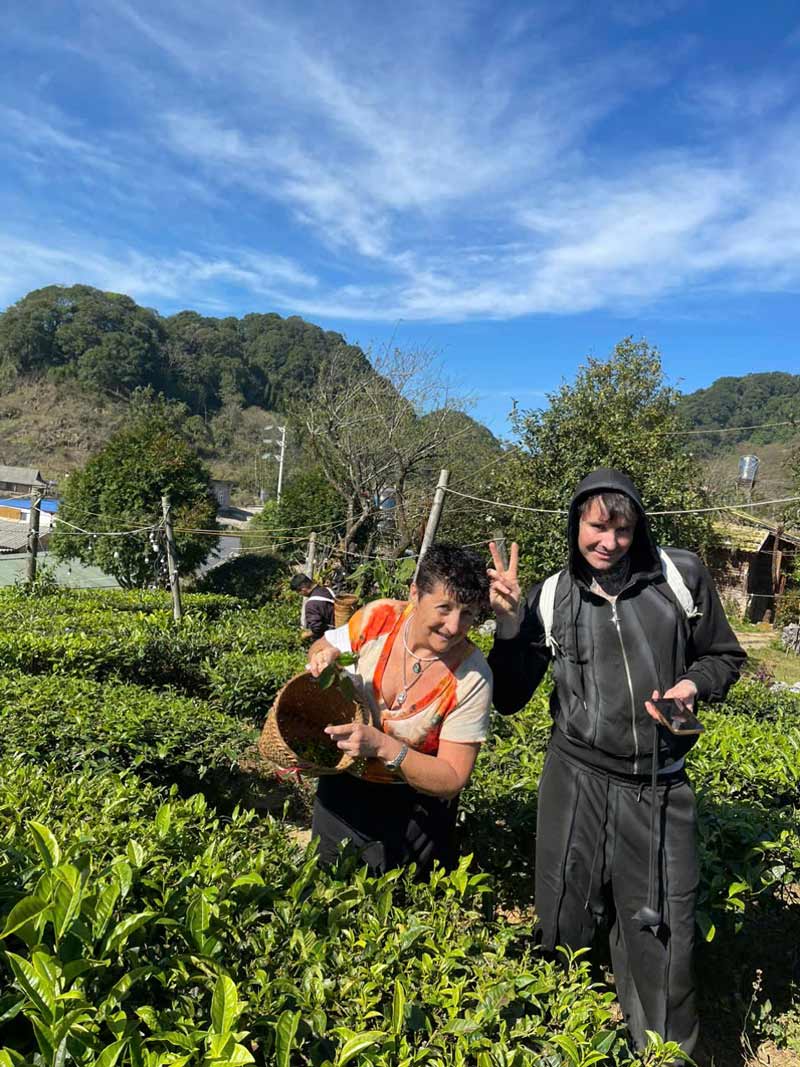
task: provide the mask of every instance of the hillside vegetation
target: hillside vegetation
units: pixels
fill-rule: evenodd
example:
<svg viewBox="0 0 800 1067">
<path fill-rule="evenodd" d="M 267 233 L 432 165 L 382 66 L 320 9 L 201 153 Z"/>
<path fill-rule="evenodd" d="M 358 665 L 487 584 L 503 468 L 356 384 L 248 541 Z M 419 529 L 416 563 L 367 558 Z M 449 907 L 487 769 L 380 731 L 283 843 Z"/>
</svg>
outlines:
<svg viewBox="0 0 800 1067">
<path fill-rule="evenodd" d="M 272 476 L 261 461 L 259 444 L 276 411 L 283 413 L 313 386 L 324 363 L 336 356 L 366 375 L 375 373 L 364 352 L 337 334 L 295 317 L 283 318 L 274 312 L 216 319 L 187 309 L 169 317 L 139 305 L 127 296 L 78 285 L 70 287 L 51 286 L 31 292 L 0 315 L 0 463 L 43 466 L 48 476 L 58 478 L 84 464 L 119 429 L 140 391 L 160 392 L 184 407 L 183 429 L 216 477 L 231 478 L 249 495 Z M 711 386 L 679 398 L 678 413 L 691 428 L 735 431 L 687 437 L 687 448 L 706 461 L 708 487 L 729 493 L 735 481 L 738 455 L 756 450 L 762 460 L 762 484 L 768 496 L 784 495 L 792 482 L 784 463 L 799 439 L 797 425 L 783 425 L 754 430 L 743 428 L 800 419 L 800 375 L 774 372 L 718 379 Z M 461 433 L 454 433 L 461 459 L 468 454 L 481 467 L 500 446 L 482 424 L 470 420 L 468 449 Z M 297 435 L 290 435 L 289 471 L 301 462 Z"/>
<path fill-rule="evenodd" d="M 777 442 L 795 442 L 800 431 L 800 376 L 782 372 L 765 372 L 736 377 L 720 377 L 708 387 L 683 396 L 678 409 L 693 429 L 726 429 L 734 432 L 723 434 L 698 435 L 693 442 L 696 453 L 703 455 L 720 455 L 743 443 L 755 447 Z"/>
<path fill-rule="evenodd" d="M 138 388 L 149 387 L 183 401 L 193 413 L 205 415 L 220 410 L 227 400 L 241 405 L 283 409 L 288 401 L 313 383 L 320 363 L 335 350 L 345 350 L 350 361 L 365 373 L 370 373 L 370 364 L 359 347 L 347 345 L 340 334 L 324 331 L 298 317 L 283 318 L 274 313 L 217 319 L 186 310 L 167 318 L 136 304 L 130 297 L 79 285 L 68 288 L 52 286 L 33 291 L 0 315 L 0 368 L 4 380 L 16 375 L 44 373 L 56 383 L 77 381 L 91 391 L 126 397 Z"/>
<path fill-rule="evenodd" d="M 253 473 L 260 443 L 273 410 L 283 411 L 312 385 L 324 360 L 335 353 L 362 373 L 372 374 L 371 365 L 360 348 L 346 344 L 344 337 L 294 317 L 284 319 L 276 314 L 248 314 L 241 319 L 205 317 L 188 310 L 166 318 L 125 296 L 80 285 L 71 287 L 50 286 L 30 293 L 0 315 L 0 463 L 42 466 L 49 477 L 58 478 L 84 464 L 120 428 L 141 391 L 160 393 L 184 406 L 184 431 L 217 477 L 232 478 L 252 491 L 263 472 Z"/>
</svg>

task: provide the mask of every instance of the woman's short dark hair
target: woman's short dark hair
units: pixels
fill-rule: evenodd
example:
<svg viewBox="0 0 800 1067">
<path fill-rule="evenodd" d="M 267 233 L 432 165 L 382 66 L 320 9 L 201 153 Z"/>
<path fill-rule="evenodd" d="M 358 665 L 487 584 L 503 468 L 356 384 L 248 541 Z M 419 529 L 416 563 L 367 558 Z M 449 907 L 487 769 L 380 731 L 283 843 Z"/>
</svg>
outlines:
<svg viewBox="0 0 800 1067">
<path fill-rule="evenodd" d="M 441 583 L 452 597 L 463 605 L 477 603 L 481 612 L 488 610 L 489 580 L 484 559 L 474 550 L 444 543 L 431 545 L 420 563 L 416 581 L 417 588 L 422 593 L 431 593 L 437 583 Z"/>
</svg>

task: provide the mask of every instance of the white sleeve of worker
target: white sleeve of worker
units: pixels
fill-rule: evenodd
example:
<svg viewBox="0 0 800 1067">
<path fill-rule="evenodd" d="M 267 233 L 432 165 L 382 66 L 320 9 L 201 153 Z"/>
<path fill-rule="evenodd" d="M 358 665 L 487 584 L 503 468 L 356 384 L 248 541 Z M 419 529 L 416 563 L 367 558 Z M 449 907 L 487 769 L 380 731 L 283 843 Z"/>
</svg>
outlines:
<svg viewBox="0 0 800 1067">
<path fill-rule="evenodd" d="M 323 636 L 326 641 L 343 653 L 350 653 L 352 650 L 348 623 L 334 629 L 327 630 Z"/>
</svg>

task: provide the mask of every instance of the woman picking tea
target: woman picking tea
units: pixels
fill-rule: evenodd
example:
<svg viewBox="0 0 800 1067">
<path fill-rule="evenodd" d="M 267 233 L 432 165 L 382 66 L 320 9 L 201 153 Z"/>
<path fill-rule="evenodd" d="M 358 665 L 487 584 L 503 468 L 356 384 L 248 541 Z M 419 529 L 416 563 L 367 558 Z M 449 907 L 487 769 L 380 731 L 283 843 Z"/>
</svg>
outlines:
<svg viewBox="0 0 800 1067">
<path fill-rule="evenodd" d="M 341 841 L 349 841 L 375 873 L 414 862 L 422 875 L 428 872 L 435 859 L 448 868 L 455 863 L 455 824 L 458 796 L 470 778 L 480 746 L 487 737 L 492 690 L 491 672 L 482 654 L 466 636 L 488 605 L 488 580 L 484 561 L 471 550 L 443 544 L 431 546 L 422 560 L 408 601 L 376 600 L 357 612 L 345 626 L 329 631 L 309 649 L 309 670 L 316 677 L 344 653 L 353 652 L 359 657 L 353 670 L 359 695 L 370 711 L 372 723 L 330 726 L 325 729 L 340 750 L 361 758 L 348 773 L 320 778 L 311 825 L 323 863 L 333 863 Z"/>
</svg>

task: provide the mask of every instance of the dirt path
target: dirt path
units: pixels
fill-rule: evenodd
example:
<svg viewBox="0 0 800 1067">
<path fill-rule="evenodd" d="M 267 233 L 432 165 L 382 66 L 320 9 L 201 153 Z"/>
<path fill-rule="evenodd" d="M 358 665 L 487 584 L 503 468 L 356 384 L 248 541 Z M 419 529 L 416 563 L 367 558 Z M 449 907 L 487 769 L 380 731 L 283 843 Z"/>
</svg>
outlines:
<svg viewBox="0 0 800 1067">
<path fill-rule="evenodd" d="M 756 649 L 769 647 L 776 635 L 774 631 L 764 632 L 754 632 L 739 632 L 735 633 L 736 638 L 745 650 L 752 648 Z"/>
</svg>

